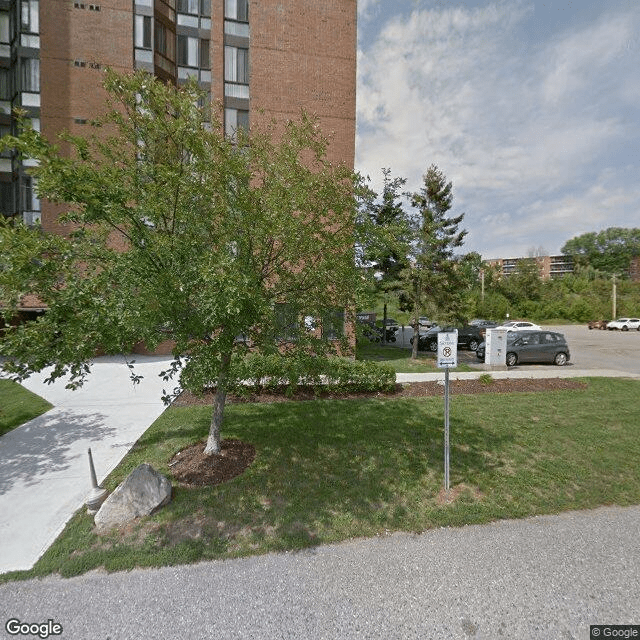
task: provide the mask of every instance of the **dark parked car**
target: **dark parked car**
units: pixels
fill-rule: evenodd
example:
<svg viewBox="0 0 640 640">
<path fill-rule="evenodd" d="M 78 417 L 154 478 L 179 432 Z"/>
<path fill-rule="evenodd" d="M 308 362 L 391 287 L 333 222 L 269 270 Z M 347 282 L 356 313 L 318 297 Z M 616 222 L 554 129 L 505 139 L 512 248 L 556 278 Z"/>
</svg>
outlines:
<svg viewBox="0 0 640 640">
<path fill-rule="evenodd" d="M 491 327 L 498 326 L 496 322 L 484 321 L 488 324 L 482 325 L 466 325 L 458 329 L 458 347 L 464 347 L 475 352 L 479 344 L 484 340 L 485 330 Z M 442 331 L 452 331 L 456 329 L 455 327 L 440 327 L 436 325 L 427 331 L 420 333 L 418 348 L 420 350 L 429 350 L 436 353 L 438 347 L 437 334 Z M 413 337 L 410 342 L 413 344 Z"/>
<path fill-rule="evenodd" d="M 561 366 L 566 364 L 570 359 L 570 353 L 568 345 L 563 334 L 550 331 L 523 330 L 518 332 L 511 332 L 507 334 L 506 361 L 507 366 L 514 366 L 519 363 L 551 363 Z M 476 352 L 478 359 L 485 361 L 485 343 L 481 342 Z"/>
</svg>

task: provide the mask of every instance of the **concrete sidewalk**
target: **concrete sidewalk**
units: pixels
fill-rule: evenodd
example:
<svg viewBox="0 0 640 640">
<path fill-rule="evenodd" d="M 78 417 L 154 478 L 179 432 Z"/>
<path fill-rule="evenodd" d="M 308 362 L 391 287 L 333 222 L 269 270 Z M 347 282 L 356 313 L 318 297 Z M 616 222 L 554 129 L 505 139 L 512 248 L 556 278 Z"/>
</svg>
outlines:
<svg viewBox="0 0 640 640">
<path fill-rule="evenodd" d="M 94 361 L 91 374 L 83 387 L 76 391 L 65 390 L 65 380 L 59 380 L 49 386 L 43 382 L 47 372 L 35 374 L 22 385 L 49 401 L 55 407 L 43 415 L 0 437 L 0 573 L 30 569 L 55 539 L 73 514 L 84 502 L 91 489 L 87 450 L 91 446 L 99 483 L 113 470 L 136 441 L 165 409 L 161 399 L 163 388 L 173 388 L 173 382 L 166 383 L 157 375 L 171 362 L 169 357 L 136 356 L 131 356 L 135 361 L 135 373 L 145 377 L 138 385 L 133 386 L 123 357 L 101 357 Z"/>
</svg>

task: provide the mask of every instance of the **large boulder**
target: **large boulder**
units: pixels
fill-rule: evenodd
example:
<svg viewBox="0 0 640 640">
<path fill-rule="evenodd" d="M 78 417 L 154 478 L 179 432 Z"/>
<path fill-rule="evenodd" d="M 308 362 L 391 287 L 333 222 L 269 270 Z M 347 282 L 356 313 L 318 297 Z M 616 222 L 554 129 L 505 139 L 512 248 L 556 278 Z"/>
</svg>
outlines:
<svg viewBox="0 0 640 640">
<path fill-rule="evenodd" d="M 149 464 L 143 463 L 133 470 L 129 475 L 104 502 L 95 516 L 94 520 L 98 530 L 103 531 L 112 527 L 124 524 L 138 517 L 148 515 L 165 505 L 171 500 L 172 488 L 169 480 L 150 466 Z"/>
</svg>

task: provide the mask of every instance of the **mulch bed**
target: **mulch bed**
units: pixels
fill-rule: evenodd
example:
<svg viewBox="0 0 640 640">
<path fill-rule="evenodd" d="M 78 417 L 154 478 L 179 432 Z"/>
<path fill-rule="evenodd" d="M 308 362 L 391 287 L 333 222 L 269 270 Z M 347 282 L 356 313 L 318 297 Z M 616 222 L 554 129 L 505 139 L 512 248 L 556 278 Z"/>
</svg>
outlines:
<svg viewBox="0 0 640 640">
<path fill-rule="evenodd" d="M 290 396 L 285 395 L 283 389 L 242 396 L 228 395 L 225 403 L 263 403 L 297 401 L 319 399 L 393 398 L 436 396 L 444 396 L 444 385 L 437 382 L 412 382 L 414 383 L 397 384 L 395 390 L 387 392 L 346 392 L 326 391 L 315 394 L 313 389 L 302 387 Z M 541 392 L 549 390 L 578 389 L 586 387 L 586 383 L 564 378 L 527 378 L 523 379 L 494 379 L 489 383 L 484 383 L 479 380 L 450 380 L 450 394 Z M 195 395 L 189 392 L 184 392 L 174 401 L 172 406 L 179 407 L 195 405 L 212 405 L 215 390 L 207 390 L 203 394 Z"/>
<path fill-rule="evenodd" d="M 221 453 L 210 456 L 204 454 L 205 443 L 200 442 L 190 446 L 177 453 L 169 464 L 173 476 L 181 484 L 191 486 L 200 486 L 215 485 L 229 480 L 244 472 L 247 467 L 254 461 L 256 453 L 254 446 L 248 443 L 244 443 L 236 439 L 228 439 L 221 442 Z"/>
</svg>

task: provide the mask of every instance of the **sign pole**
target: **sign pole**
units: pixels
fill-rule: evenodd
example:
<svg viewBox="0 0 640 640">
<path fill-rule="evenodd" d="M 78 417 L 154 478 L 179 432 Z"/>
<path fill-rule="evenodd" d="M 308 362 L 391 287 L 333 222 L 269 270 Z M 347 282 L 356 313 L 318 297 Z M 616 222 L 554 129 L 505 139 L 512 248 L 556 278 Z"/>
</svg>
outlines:
<svg viewBox="0 0 640 640">
<path fill-rule="evenodd" d="M 449 368 L 448 365 L 445 369 L 445 417 L 444 450 L 444 473 L 445 489 L 448 494 L 449 488 Z"/>
<path fill-rule="evenodd" d="M 446 493 L 448 500 L 449 486 L 449 391 L 449 367 L 457 367 L 457 343 L 458 334 L 457 329 L 450 331 L 441 331 L 438 335 L 438 354 L 437 367 L 445 369 L 445 411 L 444 456 L 444 480 Z"/>
</svg>

